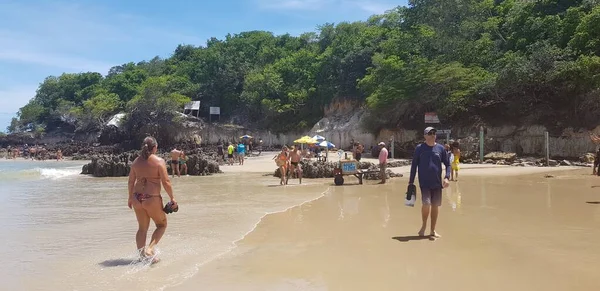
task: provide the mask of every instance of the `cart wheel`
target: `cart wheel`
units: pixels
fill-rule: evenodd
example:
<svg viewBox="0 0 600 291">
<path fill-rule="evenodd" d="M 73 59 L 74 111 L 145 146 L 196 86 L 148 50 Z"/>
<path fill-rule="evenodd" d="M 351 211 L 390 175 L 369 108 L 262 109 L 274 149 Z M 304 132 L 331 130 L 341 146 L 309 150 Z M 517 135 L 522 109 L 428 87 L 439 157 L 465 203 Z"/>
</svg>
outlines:
<svg viewBox="0 0 600 291">
<path fill-rule="evenodd" d="M 343 185 L 344 181 L 344 179 L 342 175 L 336 175 L 334 178 L 334 184 L 338 186 Z"/>
</svg>

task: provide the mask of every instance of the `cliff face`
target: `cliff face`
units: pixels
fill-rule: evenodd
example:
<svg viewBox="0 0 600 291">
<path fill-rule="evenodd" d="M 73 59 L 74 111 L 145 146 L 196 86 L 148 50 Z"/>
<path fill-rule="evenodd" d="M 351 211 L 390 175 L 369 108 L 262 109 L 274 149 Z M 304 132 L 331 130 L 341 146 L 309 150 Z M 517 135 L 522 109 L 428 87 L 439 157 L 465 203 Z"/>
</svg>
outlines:
<svg viewBox="0 0 600 291">
<path fill-rule="evenodd" d="M 393 139 L 395 143 L 396 154 L 402 156 L 409 156 L 416 144 L 423 140 L 422 131 L 401 128 L 393 129 L 384 129 L 375 134 L 367 132 L 361 128 L 365 112 L 359 105 L 351 102 L 340 102 L 331 105 L 325 112 L 325 117 L 315 124 L 309 133 L 322 135 L 338 146 L 349 147 L 352 140 L 361 142 L 367 149 L 381 141 L 388 143 Z M 509 126 L 485 127 L 485 133 L 484 149 L 486 153 L 494 151 L 513 152 L 519 155 L 545 156 L 545 134 L 547 130 L 544 126 L 536 125 L 520 126 Z M 549 145 L 551 157 L 576 158 L 583 154 L 595 151 L 595 145 L 591 142 L 587 131 L 570 128 L 566 128 L 559 132 L 549 133 Z M 457 128 L 449 127 L 452 131 L 449 139 L 460 141 L 465 151 L 475 153 L 479 151 L 479 127 L 458 127 Z M 600 134 L 600 126 L 596 126 L 592 133 Z M 445 136 L 441 134 L 438 138 L 443 143 Z"/>
</svg>

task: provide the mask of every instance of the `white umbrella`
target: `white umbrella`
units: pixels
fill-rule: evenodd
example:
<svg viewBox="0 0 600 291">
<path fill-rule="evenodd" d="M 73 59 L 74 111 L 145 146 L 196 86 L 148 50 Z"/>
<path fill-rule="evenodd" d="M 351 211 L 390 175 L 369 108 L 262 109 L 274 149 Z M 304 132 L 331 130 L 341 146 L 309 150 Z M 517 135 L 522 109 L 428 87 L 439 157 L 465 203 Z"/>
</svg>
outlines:
<svg viewBox="0 0 600 291">
<path fill-rule="evenodd" d="M 318 135 L 316 135 L 312 137 L 314 139 L 320 142 L 325 140 L 325 137 Z"/>
<path fill-rule="evenodd" d="M 336 147 L 335 146 L 334 144 L 328 141 L 321 141 L 323 142 L 319 143 L 319 146 L 323 147 L 327 147 L 329 149 Z"/>
</svg>

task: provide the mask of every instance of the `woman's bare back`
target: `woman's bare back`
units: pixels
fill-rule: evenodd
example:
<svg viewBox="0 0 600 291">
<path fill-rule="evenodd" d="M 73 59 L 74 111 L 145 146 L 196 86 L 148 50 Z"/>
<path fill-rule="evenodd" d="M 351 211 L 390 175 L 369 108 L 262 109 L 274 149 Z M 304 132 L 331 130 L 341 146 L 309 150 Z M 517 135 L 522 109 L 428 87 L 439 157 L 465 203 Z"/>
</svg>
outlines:
<svg viewBox="0 0 600 291">
<path fill-rule="evenodd" d="M 134 191 L 137 193 L 152 195 L 160 194 L 161 190 L 161 179 L 165 179 L 161 175 L 161 170 L 165 163 L 164 160 L 152 154 L 147 161 L 139 157 L 132 163 L 131 168 L 135 175 L 136 181 L 135 180 Z"/>
</svg>

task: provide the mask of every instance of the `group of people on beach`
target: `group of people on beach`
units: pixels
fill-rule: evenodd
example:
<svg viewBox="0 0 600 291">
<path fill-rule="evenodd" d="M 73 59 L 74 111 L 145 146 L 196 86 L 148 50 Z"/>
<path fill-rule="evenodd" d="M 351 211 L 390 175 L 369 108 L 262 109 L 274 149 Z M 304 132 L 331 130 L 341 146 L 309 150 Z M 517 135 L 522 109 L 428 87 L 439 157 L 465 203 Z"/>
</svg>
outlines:
<svg viewBox="0 0 600 291">
<path fill-rule="evenodd" d="M 6 148 L 0 148 L 0 157 L 4 157 L 6 159 L 16 159 L 20 157 L 26 159 L 46 161 L 50 156 L 48 151 L 45 146 L 38 145 L 30 146 L 27 144 L 25 144 L 17 147 L 13 146 L 9 146 Z M 61 149 L 57 149 L 55 155 L 57 161 L 63 160 L 63 155 Z"/>
<path fill-rule="evenodd" d="M 174 197 L 165 162 L 156 155 L 158 145 L 155 139 L 150 136 L 143 140 L 141 155 L 132 163 L 128 185 L 129 193 L 128 206 L 135 210 L 139 226 L 136 236 L 136 242 L 141 258 L 152 258 L 156 261 L 154 248 L 164 234 L 167 224 L 166 214 L 177 211 L 178 205 Z M 450 181 L 457 181 L 461 155 L 460 144 L 456 142 L 449 142 L 443 145 L 436 143 L 437 130 L 431 126 L 424 129 L 424 141 L 416 147 L 411 164 L 407 193 L 416 192 L 415 180 L 418 173 L 418 179 L 422 204 L 421 212 L 422 224 L 418 232 L 419 236 L 424 237 L 430 219 L 430 238 L 439 238 L 440 234 L 436 231 L 439 209 L 442 203 L 442 190 L 448 187 Z M 281 174 L 280 185 L 287 185 L 290 176 L 296 175 L 301 185 L 302 179 L 302 153 L 295 145 L 290 148 L 284 146 L 281 151 L 273 158 Z M 235 151 L 239 162 L 242 166 L 245 152 L 245 145 L 228 143 L 227 152 L 228 164 L 232 165 Z M 171 164 L 179 175 L 179 165 L 184 165 L 186 160 L 184 152 L 174 149 L 171 153 Z M 590 139 L 598 145 L 595 156 L 593 174 L 600 175 L 600 136 L 590 134 Z M 384 142 L 379 142 L 379 162 L 383 178 L 385 175 L 388 153 Z M 152 236 L 150 243 L 146 247 L 146 237 L 151 219 L 157 227 Z M 170 198 L 169 203 L 163 207 L 161 194 L 161 184 Z M 221 143 L 219 154 L 225 160 L 224 149 Z M 359 152 L 354 149 L 355 155 L 360 158 Z M 443 174 L 442 164 L 445 168 L 445 174 Z M 386 182 L 384 177 L 380 185 Z"/>
<path fill-rule="evenodd" d="M 231 142 L 226 143 L 227 148 L 223 142 L 219 142 L 217 149 L 217 153 L 219 162 L 229 165 L 233 166 L 236 162 L 240 165 L 244 165 L 246 155 L 253 155 L 254 145 L 253 139 L 243 139 L 237 143 Z M 262 145 L 263 143 L 262 139 L 259 139 L 257 148 L 259 156 L 262 152 Z"/>
<path fill-rule="evenodd" d="M 172 174 L 173 178 L 176 174 L 179 178 L 183 173 L 184 177 L 186 175 L 188 170 L 187 166 L 187 162 L 188 158 L 183 150 L 178 150 L 177 148 L 173 148 L 173 150 L 169 153 L 171 154 L 171 158 L 170 162 Z"/>
<path fill-rule="evenodd" d="M 290 176 L 296 176 L 299 180 L 299 184 L 303 183 L 302 182 L 302 152 L 294 146 L 291 147 L 291 149 L 284 145 L 281 152 L 276 155 L 273 159 L 278 167 L 280 175 L 280 185 L 287 185 Z"/>
</svg>

